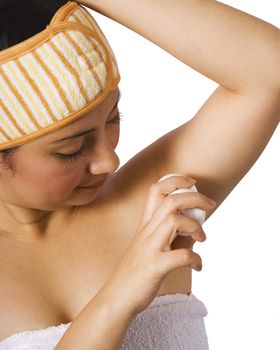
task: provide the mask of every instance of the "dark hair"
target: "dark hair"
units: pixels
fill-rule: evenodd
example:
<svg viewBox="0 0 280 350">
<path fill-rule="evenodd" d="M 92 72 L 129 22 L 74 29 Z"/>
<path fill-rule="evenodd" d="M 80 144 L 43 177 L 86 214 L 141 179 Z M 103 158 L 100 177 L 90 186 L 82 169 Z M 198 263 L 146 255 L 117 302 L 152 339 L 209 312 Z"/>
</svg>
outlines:
<svg viewBox="0 0 280 350">
<path fill-rule="evenodd" d="M 15 45 L 44 30 L 51 20 L 56 11 L 62 6 L 68 2 L 67 0 L 0 0 L 0 50 L 3 50 L 11 46 Z"/>
<path fill-rule="evenodd" d="M 19 146 L 17 146 L 12 148 L 11 148 L 0 151 L 1 156 L 2 154 L 3 163 L 7 168 L 13 172 L 15 171 L 13 159 L 13 155 L 17 150 L 18 152 Z"/>
<path fill-rule="evenodd" d="M 68 0 L 0 0 L 0 51 L 1 51 L 17 44 L 35 35 L 45 29 L 50 22 L 52 18 L 59 8 L 68 2 Z M 9 169 L 13 169 L 12 156 L 18 150 L 19 146 L 15 147 L 0 151 L 0 153 L 3 157 L 3 162 Z"/>
</svg>

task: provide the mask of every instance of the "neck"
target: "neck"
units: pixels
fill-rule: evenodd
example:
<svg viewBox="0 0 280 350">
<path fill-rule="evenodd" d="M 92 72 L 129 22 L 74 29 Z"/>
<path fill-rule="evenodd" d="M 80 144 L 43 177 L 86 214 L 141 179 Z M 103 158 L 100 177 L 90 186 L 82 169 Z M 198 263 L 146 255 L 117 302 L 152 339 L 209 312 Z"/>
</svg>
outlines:
<svg viewBox="0 0 280 350">
<path fill-rule="evenodd" d="M 54 212 L 28 208 L 19 207 L 11 204 L 0 201 L 0 218 L 1 216 L 0 230 L 5 233 L 21 239 L 42 239 L 46 231 L 51 218 Z"/>
<path fill-rule="evenodd" d="M 26 208 L 20 207 L 5 203 L 2 203 L 2 206 L 6 213 L 6 215 L 9 215 L 13 220 L 19 224 L 24 225 L 30 225 L 39 222 L 43 218 L 51 213 L 51 211 L 43 211 L 45 210 Z"/>
</svg>

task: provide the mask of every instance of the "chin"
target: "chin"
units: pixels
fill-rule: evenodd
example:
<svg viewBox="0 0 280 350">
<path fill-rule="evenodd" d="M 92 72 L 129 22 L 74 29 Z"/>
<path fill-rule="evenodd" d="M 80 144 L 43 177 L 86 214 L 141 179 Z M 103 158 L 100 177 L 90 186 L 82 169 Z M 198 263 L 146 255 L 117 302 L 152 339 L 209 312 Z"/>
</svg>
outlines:
<svg viewBox="0 0 280 350">
<path fill-rule="evenodd" d="M 83 206 L 89 204 L 95 200 L 98 196 L 100 194 L 93 191 L 88 191 L 91 192 L 86 195 L 80 196 L 80 198 L 70 199 L 69 199 L 64 202 L 63 201 L 63 205 L 72 206 Z"/>
</svg>

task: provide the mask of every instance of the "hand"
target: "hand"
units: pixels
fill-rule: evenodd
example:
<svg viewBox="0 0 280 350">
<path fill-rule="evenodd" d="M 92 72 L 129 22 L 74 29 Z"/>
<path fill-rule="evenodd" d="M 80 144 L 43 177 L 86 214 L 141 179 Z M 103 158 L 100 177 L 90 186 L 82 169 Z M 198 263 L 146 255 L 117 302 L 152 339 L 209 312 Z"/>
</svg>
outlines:
<svg viewBox="0 0 280 350">
<path fill-rule="evenodd" d="M 164 279 L 169 272 L 180 267 L 189 266 L 199 272 L 202 268 L 202 264 L 200 256 L 191 250 L 193 248 L 184 248 L 171 250 L 171 244 L 177 236 L 177 230 L 191 232 L 192 244 L 196 241 L 203 242 L 206 237 L 199 222 L 192 218 L 178 213 L 178 210 L 194 208 L 200 208 L 208 211 L 214 208 L 208 202 L 206 196 L 198 192 L 189 192 L 167 196 L 177 188 L 189 188 L 194 184 L 184 177 L 178 176 L 173 176 L 162 181 L 152 184 L 148 193 L 144 214 L 135 234 L 116 269 L 110 277 L 103 288 L 102 293 L 107 294 L 108 298 L 115 298 L 116 302 L 122 302 L 124 307 L 135 315 L 141 312 L 153 301 L 157 294 Z"/>
</svg>

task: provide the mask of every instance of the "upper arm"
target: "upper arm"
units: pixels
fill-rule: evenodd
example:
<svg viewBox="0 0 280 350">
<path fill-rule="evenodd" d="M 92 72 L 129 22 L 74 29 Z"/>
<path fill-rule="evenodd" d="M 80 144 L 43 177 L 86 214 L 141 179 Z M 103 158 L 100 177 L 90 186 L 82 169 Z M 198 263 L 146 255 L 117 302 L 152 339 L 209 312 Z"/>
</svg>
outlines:
<svg viewBox="0 0 280 350">
<path fill-rule="evenodd" d="M 164 135 L 133 157 L 116 172 L 112 184 L 113 191 L 109 191 L 109 200 L 115 202 L 115 219 L 125 225 L 124 229 L 133 231 L 142 217 L 149 188 L 152 184 L 158 181 L 160 177 L 169 173 L 177 173 L 193 177 L 197 180 L 196 185 L 199 192 L 215 200 L 218 205 L 212 210 L 206 212 L 206 220 L 209 218 L 254 164 L 266 146 L 278 124 L 280 112 L 280 98 L 277 94 L 256 92 L 249 95 L 237 94 L 219 86 L 203 105 L 193 118 L 177 128 Z"/>
<path fill-rule="evenodd" d="M 215 200 L 218 205 L 206 215 L 207 220 L 254 164 L 266 146 L 278 124 L 280 113 L 280 94 L 271 92 L 253 92 L 249 94 L 238 94 L 219 86 L 203 105 L 192 119 L 163 136 L 151 145 L 155 159 L 156 170 L 158 178 L 168 173 L 179 173 L 193 177 L 197 180 L 196 186 L 198 191 Z"/>
</svg>

